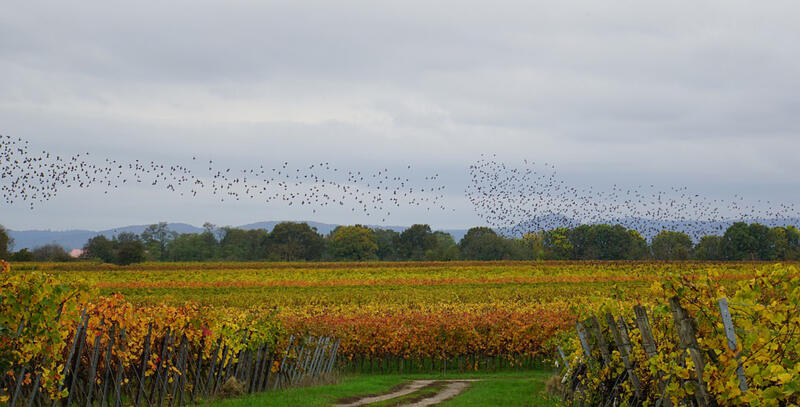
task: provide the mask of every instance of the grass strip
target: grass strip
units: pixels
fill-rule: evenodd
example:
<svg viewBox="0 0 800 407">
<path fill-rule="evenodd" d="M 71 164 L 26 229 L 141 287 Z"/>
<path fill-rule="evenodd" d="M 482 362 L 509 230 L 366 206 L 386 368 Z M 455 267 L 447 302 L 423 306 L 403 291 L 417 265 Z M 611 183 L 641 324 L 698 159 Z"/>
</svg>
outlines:
<svg viewBox="0 0 800 407">
<path fill-rule="evenodd" d="M 414 392 L 405 395 L 380 402 L 368 404 L 367 407 L 394 407 L 411 403 L 432 397 L 438 393 L 449 384 L 449 382 L 443 381 L 438 381 L 427 385 Z"/>
<path fill-rule="evenodd" d="M 474 378 L 483 380 L 472 384 L 464 393 L 444 403 L 452 403 L 463 397 L 467 398 L 465 404 L 451 404 L 456 406 L 473 405 L 506 405 L 510 406 L 539 405 L 556 405 L 546 401 L 539 403 L 534 402 L 541 399 L 539 393 L 544 387 L 544 382 L 553 374 L 549 368 L 540 370 L 509 371 L 490 373 L 478 372 L 460 373 L 452 373 L 445 376 L 440 374 L 397 374 L 375 375 L 351 375 L 343 377 L 338 384 L 289 389 L 252 394 L 232 399 L 208 401 L 203 405 L 217 407 L 272 406 L 281 407 L 315 407 L 330 406 L 342 400 L 352 402 L 366 397 L 385 394 L 400 389 L 410 381 L 423 379 L 440 380 L 452 380 Z M 505 404 L 479 401 L 493 399 L 482 389 L 486 381 L 497 382 L 507 381 L 527 383 L 528 388 L 512 384 L 502 385 L 499 391 L 512 392 L 522 391 L 524 394 L 516 398 L 518 403 Z M 479 385 L 479 393 L 467 397 Z M 533 403 L 519 404 L 526 400 L 534 400 Z M 474 404 L 467 404 L 474 399 Z"/>
<path fill-rule="evenodd" d="M 545 382 L 552 373 L 542 372 L 529 377 L 498 378 L 472 382 L 468 389 L 456 396 L 438 405 L 444 407 L 489 406 L 520 407 L 537 406 L 557 406 L 559 401 L 543 393 Z"/>
</svg>

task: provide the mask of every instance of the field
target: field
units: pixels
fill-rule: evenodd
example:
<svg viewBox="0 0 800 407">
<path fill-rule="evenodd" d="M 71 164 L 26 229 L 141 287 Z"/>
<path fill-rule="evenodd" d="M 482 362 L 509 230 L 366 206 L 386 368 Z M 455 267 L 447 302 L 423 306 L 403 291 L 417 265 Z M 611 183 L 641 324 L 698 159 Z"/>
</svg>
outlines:
<svg viewBox="0 0 800 407">
<path fill-rule="evenodd" d="M 734 292 L 741 283 L 776 267 L 765 263 L 643 262 L 457 262 L 435 263 L 145 263 L 123 267 L 92 263 L 16 263 L 10 276 L 20 278 L 38 273 L 53 286 L 83 287 L 73 310 L 65 311 L 63 339 L 77 328 L 80 308 L 88 308 L 90 316 L 86 330 L 99 330 L 104 322 L 128 328 L 128 342 L 127 371 L 142 364 L 137 355 L 169 340 L 169 329 L 182 333 L 189 347 L 197 352 L 200 364 L 220 355 L 221 344 L 240 352 L 249 346 L 252 356 L 270 343 L 272 353 L 287 348 L 286 337 L 333 337 L 339 341 L 337 368 L 355 390 L 366 383 L 347 378 L 394 374 L 393 382 L 428 375 L 446 378 L 467 374 L 519 374 L 526 371 L 538 378 L 533 386 L 531 376 L 477 382 L 453 403 L 490 393 L 492 388 L 541 386 L 556 359 L 556 344 L 562 344 L 571 356 L 580 357 L 580 349 L 569 343 L 578 317 L 584 317 L 587 310 L 606 309 L 610 303 L 620 310 L 641 303 L 652 304 L 653 289 L 670 280 L 691 286 L 694 281 L 713 281 L 718 292 Z M 156 331 L 167 329 L 167 336 L 151 338 L 144 328 L 150 323 Z M 157 374 L 161 365 L 151 365 L 147 374 Z M 290 392 L 281 398 L 316 394 Z M 98 333 L 103 348 L 111 338 Z M 245 346 L 242 333 L 254 338 Z M 63 343 L 53 353 L 66 353 Z"/>
<path fill-rule="evenodd" d="M 45 271 L 61 282 L 85 282 L 100 295 L 120 294 L 135 304 L 153 305 L 160 304 L 181 305 L 188 301 L 204 306 L 237 309 L 275 309 L 278 318 L 290 332 L 342 337 L 342 355 L 349 358 L 447 359 L 460 356 L 498 356 L 510 358 L 551 356 L 553 349 L 545 344 L 555 333 L 571 327 L 575 310 L 602 297 L 623 296 L 626 300 L 637 301 L 652 283 L 669 274 L 701 276 L 710 271 L 716 272 L 728 284 L 751 277 L 763 264 L 755 263 L 549 262 L 478 262 L 410 263 L 148 263 L 124 267 L 95 264 L 51 263 L 22 263 L 13 265 L 16 273 L 36 269 Z"/>
</svg>

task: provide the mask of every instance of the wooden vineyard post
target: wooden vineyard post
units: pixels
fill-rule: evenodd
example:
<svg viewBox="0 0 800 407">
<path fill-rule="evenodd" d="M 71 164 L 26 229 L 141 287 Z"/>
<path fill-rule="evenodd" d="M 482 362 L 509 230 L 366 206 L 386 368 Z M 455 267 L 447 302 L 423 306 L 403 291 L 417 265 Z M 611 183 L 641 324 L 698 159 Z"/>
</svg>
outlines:
<svg viewBox="0 0 800 407">
<path fill-rule="evenodd" d="M 310 349 L 305 366 L 302 372 L 303 375 L 313 375 L 313 368 L 316 358 L 319 353 L 318 353 L 321 349 L 321 343 L 324 338 L 318 338 L 315 343 L 313 351 Z M 383 358 L 381 358 L 381 367 L 382 373 L 384 368 L 383 363 Z"/>
<path fill-rule="evenodd" d="M 586 357 L 586 365 L 588 369 L 593 363 L 593 359 L 591 355 L 592 348 L 591 347 L 586 329 L 583 324 L 576 320 L 576 328 L 584 353 Z M 582 392 L 579 388 L 577 391 L 581 398 L 582 396 Z"/>
<path fill-rule="evenodd" d="M 248 381 L 248 387 L 247 392 L 250 393 L 255 392 L 256 385 L 258 381 L 260 372 L 261 372 L 260 368 L 262 363 L 262 351 L 265 345 L 261 344 L 257 349 L 256 355 L 253 364 L 253 371 L 252 375 Z"/>
<path fill-rule="evenodd" d="M 207 379 L 205 383 L 205 390 L 202 394 L 208 396 L 212 390 L 212 381 L 214 377 L 217 361 L 219 351 L 220 353 L 221 338 L 219 338 L 211 353 L 211 358 L 208 370 L 208 374 Z M 202 355 L 199 357 L 202 358 Z"/>
<path fill-rule="evenodd" d="M 101 343 L 100 339 L 102 334 L 95 334 L 94 339 L 94 347 L 90 364 L 90 368 L 89 373 L 87 377 L 87 396 L 86 406 L 90 407 L 92 403 L 93 391 L 95 387 L 95 382 L 96 370 L 99 356 L 99 352 Z M 103 324 L 101 321 L 101 328 Z"/>
<path fill-rule="evenodd" d="M 279 370 L 276 374 L 275 382 L 274 383 L 273 390 L 276 390 L 282 377 L 282 372 L 284 371 L 287 358 L 293 344 L 294 336 L 291 334 L 287 348 L 279 366 Z"/>
<path fill-rule="evenodd" d="M 233 375 L 237 380 L 241 379 L 241 372 L 244 366 L 244 361 L 247 349 L 247 345 L 249 337 L 249 328 L 245 330 L 244 335 L 241 341 L 243 348 L 237 353 L 236 358 L 237 364 L 234 370 Z"/>
<path fill-rule="evenodd" d="M 636 323 L 642 338 L 642 344 L 648 359 L 652 359 L 658 355 L 656 344 L 650 327 L 646 309 L 640 305 L 633 306 L 636 319 Z M 663 372 L 659 371 L 657 377 L 658 388 L 661 399 L 660 400 L 660 404 L 668 407 L 672 406 L 671 400 L 667 397 L 665 395 L 666 384 L 663 379 Z"/>
<path fill-rule="evenodd" d="M 145 339 L 144 348 L 142 354 L 142 359 L 141 374 L 139 382 L 139 386 L 134 402 L 134 406 L 138 407 L 144 395 L 145 387 L 146 373 L 150 355 L 150 344 L 152 332 L 152 322 L 148 324 L 148 333 Z"/>
<path fill-rule="evenodd" d="M 189 345 L 185 345 L 182 353 L 180 386 L 178 404 L 181 405 L 184 403 L 184 395 L 186 388 L 187 384 L 189 364 L 190 356 Z M 186 338 L 184 335 L 184 341 Z"/>
<path fill-rule="evenodd" d="M 223 374 L 228 353 L 228 345 L 223 345 L 222 351 L 216 371 L 209 382 L 211 385 L 210 390 L 208 393 L 209 396 L 213 396 L 217 391 L 218 386 L 219 388 L 219 383 L 222 379 L 222 374 Z M 214 372 L 214 369 L 211 370 Z"/>
<path fill-rule="evenodd" d="M 316 376 L 316 371 L 319 363 L 324 356 L 327 337 L 325 337 L 318 341 L 315 351 L 308 370 L 311 376 L 314 377 Z"/>
<path fill-rule="evenodd" d="M 299 380 L 309 372 L 310 366 L 313 360 L 314 355 L 319 346 L 319 342 L 322 338 L 318 338 L 314 339 L 312 336 L 310 343 L 313 345 L 309 345 L 305 355 L 302 363 L 297 371 L 297 375 L 295 380 L 293 380 L 293 383 Z"/>
<path fill-rule="evenodd" d="M 167 346 L 167 353 L 164 361 L 162 383 L 159 388 L 158 405 L 159 407 L 163 405 L 163 401 L 168 394 L 168 381 L 173 372 L 170 366 L 172 363 L 173 357 L 175 354 L 174 341 L 176 332 L 172 331 L 168 339 Z"/>
<path fill-rule="evenodd" d="M 153 387 L 150 393 L 149 404 L 152 405 L 157 401 L 158 401 L 161 393 L 161 378 L 166 366 L 165 360 L 166 360 L 168 348 L 170 344 L 171 328 L 167 327 L 165 335 L 162 339 L 161 351 L 156 369 L 155 377 L 153 383 Z"/>
<path fill-rule="evenodd" d="M 326 365 L 329 358 L 331 354 L 332 346 L 330 342 L 330 336 L 325 338 L 324 346 L 321 352 L 314 369 L 314 374 L 319 377 L 323 372 L 322 367 Z M 391 371 L 391 359 L 389 363 L 389 371 Z"/>
<path fill-rule="evenodd" d="M 73 337 L 72 343 L 63 369 L 62 368 L 61 380 L 59 381 L 57 393 L 59 393 L 62 391 L 72 358 L 73 358 L 77 343 L 78 343 L 81 337 L 83 328 L 85 325 L 88 318 L 86 314 L 86 309 L 83 309 L 81 313 L 80 321 Z M 59 399 L 53 400 L 53 406 L 55 406 Z"/>
<path fill-rule="evenodd" d="M 624 321 L 621 319 L 623 326 L 620 330 L 617 326 L 613 316 L 611 313 L 606 313 L 606 321 L 613 336 L 618 350 L 619 351 L 625 367 L 627 371 L 629 380 L 633 388 L 638 399 L 642 400 L 641 383 L 638 376 L 635 372 L 631 357 L 632 348 L 627 330 L 624 326 Z"/>
<path fill-rule="evenodd" d="M 120 337 L 120 347 L 119 345 L 120 352 L 117 358 L 118 362 L 118 366 L 116 374 L 115 386 L 114 407 L 121 407 L 121 388 L 123 376 L 122 377 L 123 369 L 123 363 L 122 356 L 125 351 L 126 330 L 122 327 Z"/>
<path fill-rule="evenodd" d="M 258 384 L 257 391 L 266 391 L 268 384 L 269 379 L 272 365 L 273 349 L 271 349 L 269 343 L 265 343 L 264 358 L 261 369 L 263 373 L 260 379 Z"/>
<path fill-rule="evenodd" d="M 103 368 L 104 370 L 102 382 L 102 390 L 101 395 L 99 400 L 98 400 L 101 405 L 105 404 L 106 397 L 107 395 L 109 378 L 111 373 L 110 365 L 111 361 L 111 357 L 113 350 L 116 335 L 116 331 L 117 325 L 115 321 L 112 325 L 112 328 L 104 360 Z"/>
<path fill-rule="evenodd" d="M 608 345 L 602 332 L 600 328 L 599 323 L 596 317 L 592 316 L 585 321 L 590 328 L 592 334 L 595 338 L 596 343 L 600 350 L 601 356 L 603 360 L 603 363 L 607 365 L 611 363 L 611 357 L 608 349 Z"/>
<path fill-rule="evenodd" d="M 587 359 L 587 364 L 592 361 L 591 352 L 591 348 L 587 336 L 586 330 L 583 324 L 576 320 L 576 328 L 583 350 L 585 355 Z"/>
<path fill-rule="evenodd" d="M 41 372 L 37 372 L 35 378 L 32 389 L 33 390 L 31 395 L 27 406 L 29 407 L 33 407 L 37 399 L 38 391 L 41 378 Z"/>
<path fill-rule="evenodd" d="M 557 345 L 557 349 L 562 360 L 567 369 L 570 369 L 570 365 L 560 345 Z"/>
<path fill-rule="evenodd" d="M 674 321 L 678 331 L 681 349 L 689 352 L 695 367 L 696 380 L 698 387 L 695 393 L 695 398 L 699 406 L 701 407 L 710 405 L 710 399 L 703 379 L 704 363 L 703 357 L 699 347 L 693 322 L 686 311 L 680 304 L 680 299 L 676 296 L 669 299 L 671 309 L 672 309 Z"/>
<path fill-rule="evenodd" d="M 13 407 L 16 405 L 18 399 L 20 398 L 23 379 L 24 379 L 27 367 L 25 364 L 20 367 L 20 372 L 17 377 L 15 381 L 15 390 L 12 397 L 10 406 Z"/>
<path fill-rule="evenodd" d="M 333 369 L 338 349 L 338 348 L 340 344 L 339 340 L 337 339 L 331 351 L 331 356 L 328 362 L 328 364 L 326 368 L 326 373 L 331 373 Z M 402 360 L 401 362 L 401 371 L 402 369 Z"/>
<path fill-rule="evenodd" d="M 643 347 L 649 359 L 657 355 L 657 350 L 653 336 L 650 328 L 646 310 L 643 306 L 638 305 L 633 308 L 636 316 L 637 326 L 641 334 Z"/>
<path fill-rule="evenodd" d="M 748 387 L 742 364 L 740 357 L 740 353 L 737 349 L 738 345 L 731 315 L 729 310 L 727 298 L 721 297 L 718 301 L 721 316 L 729 348 L 731 351 L 736 352 L 737 366 L 736 372 L 739 382 L 739 387 L 742 392 L 746 392 Z"/>
<path fill-rule="evenodd" d="M 287 386 L 293 384 L 297 372 L 303 360 L 303 355 L 305 354 L 305 350 L 309 342 L 307 338 L 303 342 L 297 355 L 292 366 L 291 370 L 288 371 L 288 378 L 287 376 L 288 381 Z"/>
<path fill-rule="evenodd" d="M 81 332 L 81 335 L 78 339 L 78 348 L 76 356 L 76 360 L 73 369 L 71 369 L 71 380 L 69 392 L 67 399 L 67 406 L 70 406 L 75 393 L 78 379 L 77 373 L 80 366 L 81 358 L 82 353 L 85 342 L 86 334 L 88 327 L 88 315 L 84 322 L 83 328 Z M 71 361 L 67 361 L 67 363 L 71 363 Z"/>
<path fill-rule="evenodd" d="M 181 403 L 183 396 L 182 397 L 184 383 L 182 383 L 185 376 L 184 357 L 187 339 L 185 334 L 182 334 L 177 352 L 175 353 L 176 361 L 174 366 L 178 371 L 174 373 L 172 381 L 172 387 L 171 391 L 165 393 L 170 397 L 170 401 L 169 405 L 174 405 L 178 396 L 179 389 L 181 393 Z M 165 379 L 165 387 L 168 383 L 168 379 Z"/>
</svg>

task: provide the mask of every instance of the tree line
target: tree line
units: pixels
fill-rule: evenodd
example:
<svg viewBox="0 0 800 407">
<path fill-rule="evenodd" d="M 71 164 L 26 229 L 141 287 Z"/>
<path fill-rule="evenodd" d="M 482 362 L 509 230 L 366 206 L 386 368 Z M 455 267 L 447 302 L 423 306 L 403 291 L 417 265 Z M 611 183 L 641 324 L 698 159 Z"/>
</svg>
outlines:
<svg viewBox="0 0 800 407">
<path fill-rule="evenodd" d="M 520 238 L 508 238 L 487 227 L 473 227 L 457 243 L 449 233 L 432 230 L 428 224 L 416 224 L 401 232 L 358 225 L 338 227 L 324 237 L 306 223 L 285 222 L 277 224 L 270 232 L 262 229 L 246 230 L 228 227 L 218 228 L 206 222 L 203 232 L 179 234 L 168 229 L 165 222 L 148 226 L 141 234 L 121 233 L 111 238 L 99 235 L 87 240 L 81 258 L 123 265 L 145 261 L 433 261 L 468 260 L 765 260 L 769 261 L 800 260 L 800 231 L 793 226 L 771 228 L 757 223 L 734 222 L 721 236 L 705 236 L 695 243 L 685 232 L 662 231 L 648 243 L 638 232 L 619 225 L 595 224 L 530 233 Z M 31 250 L 9 251 L 14 242 L 0 225 L 0 258 L 16 261 L 65 261 L 74 260 L 62 247 L 55 244 L 45 245 Z"/>
</svg>

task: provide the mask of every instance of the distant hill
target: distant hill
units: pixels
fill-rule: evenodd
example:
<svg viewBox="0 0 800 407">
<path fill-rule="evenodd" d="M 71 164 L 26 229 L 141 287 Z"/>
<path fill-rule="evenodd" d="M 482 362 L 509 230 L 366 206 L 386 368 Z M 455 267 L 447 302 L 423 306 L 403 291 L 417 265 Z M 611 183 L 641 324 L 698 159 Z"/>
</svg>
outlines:
<svg viewBox="0 0 800 407">
<path fill-rule="evenodd" d="M 25 248 L 30 249 L 48 244 L 55 243 L 60 245 L 69 251 L 75 248 L 82 248 L 87 241 L 91 238 L 100 235 L 104 235 L 109 238 L 124 232 L 129 232 L 137 234 L 141 234 L 148 225 L 130 225 L 101 231 L 79 230 L 54 231 L 52 230 L 33 230 L 19 231 L 9 230 L 9 234 L 14 240 L 14 250 L 19 250 Z M 204 229 L 183 223 L 169 223 L 168 228 L 179 233 L 193 233 L 202 232 Z"/>
<path fill-rule="evenodd" d="M 9 230 L 9 234 L 15 241 L 14 250 L 19 250 L 24 248 L 31 249 L 48 244 L 54 243 L 62 246 L 69 251 L 76 248 L 82 248 L 90 238 L 100 235 L 110 238 L 120 233 L 127 232 L 141 234 L 148 225 L 129 225 L 101 231 L 77 230 L 56 231 L 52 230 L 29 230 L 21 231 Z M 168 229 L 180 233 L 201 233 L 203 228 L 184 223 L 168 223 Z M 247 230 L 262 229 L 270 231 L 279 223 L 284 221 L 265 221 L 243 225 L 235 227 Z M 296 221 L 307 223 L 312 227 L 316 228 L 318 233 L 326 235 L 340 225 L 309 221 Z M 464 236 L 467 230 L 459 229 L 443 230 L 451 234 L 457 242 Z M 385 226 L 367 225 L 368 227 L 375 228 L 389 229 L 401 232 L 408 226 Z"/>
</svg>

